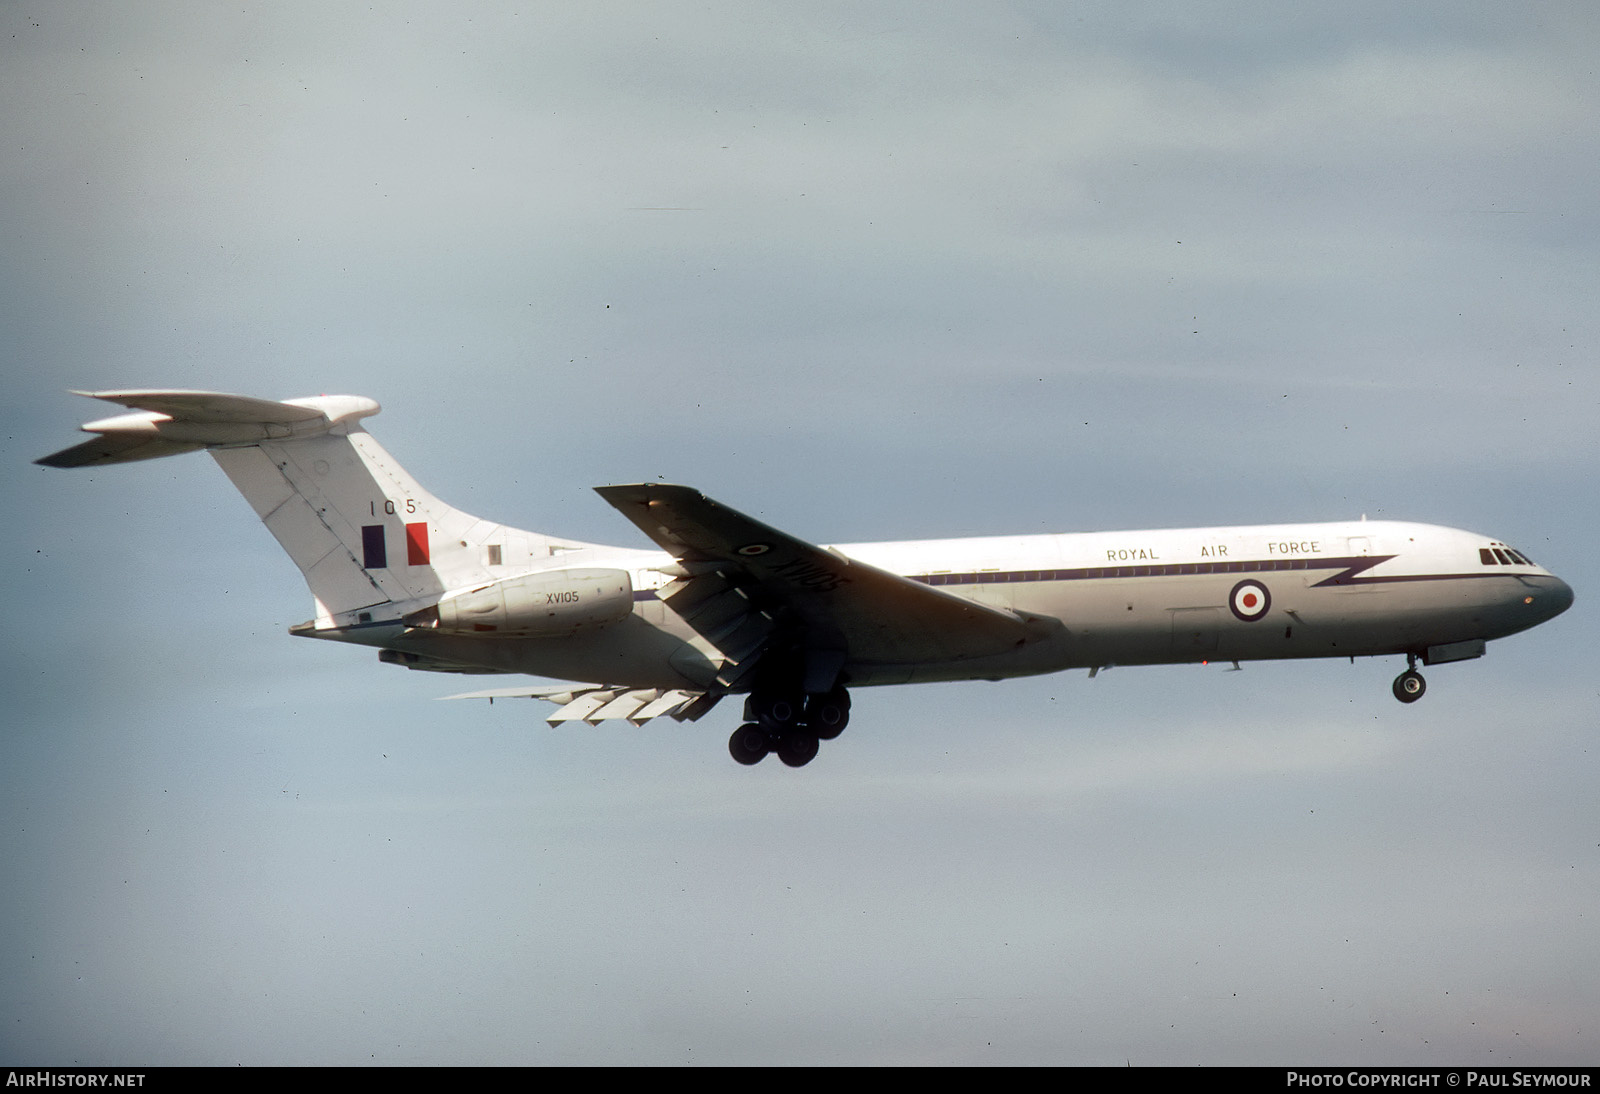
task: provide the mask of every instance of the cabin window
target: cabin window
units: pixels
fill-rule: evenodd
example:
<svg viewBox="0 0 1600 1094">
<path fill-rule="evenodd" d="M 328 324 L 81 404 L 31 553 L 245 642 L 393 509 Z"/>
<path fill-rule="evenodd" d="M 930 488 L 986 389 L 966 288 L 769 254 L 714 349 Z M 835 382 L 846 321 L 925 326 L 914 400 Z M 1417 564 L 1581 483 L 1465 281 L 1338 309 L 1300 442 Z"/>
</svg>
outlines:
<svg viewBox="0 0 1600 1094">
<path fill-rule="evenodd" d="M 498 566 L 502 565 L 502 545 L 498 544 L 491 544 L 486 547 L 487 553 L 487 564 L 491 566 Z"/>
</svg>

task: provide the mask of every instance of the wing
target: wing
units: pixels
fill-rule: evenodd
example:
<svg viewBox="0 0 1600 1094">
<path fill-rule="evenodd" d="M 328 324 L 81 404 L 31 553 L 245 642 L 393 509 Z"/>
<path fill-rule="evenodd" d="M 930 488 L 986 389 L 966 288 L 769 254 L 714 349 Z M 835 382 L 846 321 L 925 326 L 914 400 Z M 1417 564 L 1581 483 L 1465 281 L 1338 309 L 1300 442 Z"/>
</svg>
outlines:
<svg viewBox="0 0 1600 1094">
<path fill-rule="evenodd" d="M 838 651 L 849 661 L 878 664 L 909 664 L 968 659 L 1005 653 L 1041 635 L 1044 623 L 969 600 L 805 542 L 679 485 L 639 484 L 597 488 L 599 494 L 680 561 L 690 583 L 713 577 L 735 588 L 778 627 L 798 626 L 808 648 Z"/>
</svg>

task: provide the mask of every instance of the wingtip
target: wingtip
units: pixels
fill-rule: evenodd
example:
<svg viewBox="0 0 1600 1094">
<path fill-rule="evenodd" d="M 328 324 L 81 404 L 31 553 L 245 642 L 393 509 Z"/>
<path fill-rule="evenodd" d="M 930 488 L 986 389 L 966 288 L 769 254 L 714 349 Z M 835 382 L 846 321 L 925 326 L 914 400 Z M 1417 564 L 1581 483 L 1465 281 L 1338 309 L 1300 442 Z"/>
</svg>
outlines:
<svg viewBox="0 0 1600 1094">
<path fill-rule="evenodd" d="M 632 484 L 616 484 L 592 487 L 599 496 L 610 504 L 616 506 L 630 502 L 648 502 L 651 483 L 634 483 Z"/>
<path fill-rule="evenodd" d="M 75 389 L 67 389 L 68 393 L 77 396 L 94 399 L 101 399 L 107 401 L 111 401 L 107 397 L 115 392 Z"/>
<path fill-rule="evenodd" d="M 701 496 L 699 491 L 692 487 L 660 481 L 617 484 L 592 487 L 594 491 L 609 500 L 611 497 L 648 496 L 655 494 L 669 495 L 674 494 L 689 494 Z"/>
</svg>

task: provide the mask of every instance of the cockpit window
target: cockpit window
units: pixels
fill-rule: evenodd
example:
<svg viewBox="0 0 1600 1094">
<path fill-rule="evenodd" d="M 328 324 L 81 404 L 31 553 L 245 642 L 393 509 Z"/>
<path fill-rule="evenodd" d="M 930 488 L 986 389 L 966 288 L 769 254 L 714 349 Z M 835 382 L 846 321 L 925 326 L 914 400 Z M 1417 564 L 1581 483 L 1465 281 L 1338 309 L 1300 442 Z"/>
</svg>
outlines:
<svg viewBox="0 0 1600 1094">
<path fill-rule="evenodd" d="M 1532 566 L 1536 564 L 1524 554 L 1511 548 L 1502 546 L 1479 548 L 1480 562 L 1484 565 L 1525 565 Z"/>
</svg>

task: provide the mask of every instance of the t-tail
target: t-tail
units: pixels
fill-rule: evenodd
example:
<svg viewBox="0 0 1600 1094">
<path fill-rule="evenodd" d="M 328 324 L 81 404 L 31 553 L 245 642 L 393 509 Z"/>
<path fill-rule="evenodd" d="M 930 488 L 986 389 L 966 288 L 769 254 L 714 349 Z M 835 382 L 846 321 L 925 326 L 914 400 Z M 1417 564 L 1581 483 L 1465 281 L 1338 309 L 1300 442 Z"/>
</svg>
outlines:
<svg viewBox="0 0 1600 1094">
<path fill-rule="evenodd" d="M 381 606 L 435 602 L 444 592 L 496 579 L 509 566 L 527 566 L 569 544 L 479 519 L 443 503 L 419 485 L 362 427 L 361 420 L 380 411 L 379 403 L 361 396 L 336 395 L 276 401 L 212 392 L 144 389 L 77 393 L 129 407 L 135 411 L 83 425 L 96 438 L 35 461 L 46 466 L 69 468 L 143 460 L 204 449 L 210 453 L 301 570 L 314 597 L 319 626 L 353 624 Z"/>
</svg>

